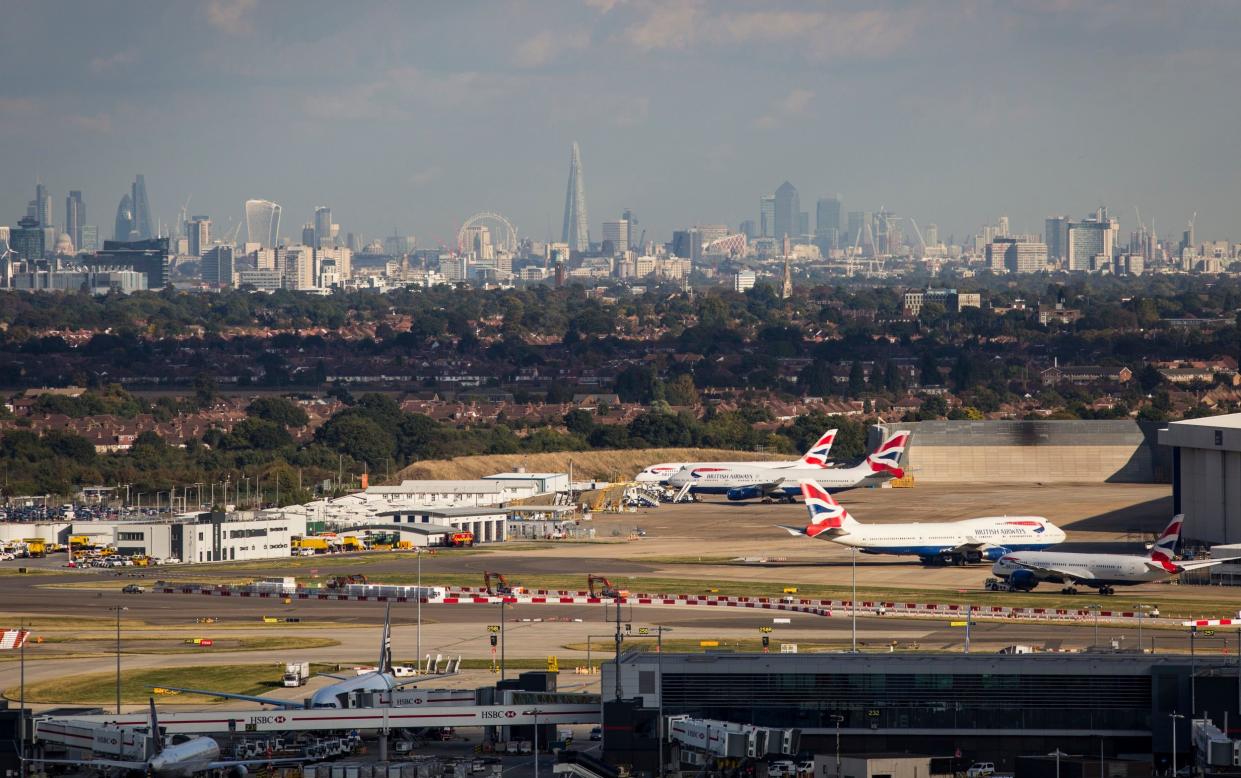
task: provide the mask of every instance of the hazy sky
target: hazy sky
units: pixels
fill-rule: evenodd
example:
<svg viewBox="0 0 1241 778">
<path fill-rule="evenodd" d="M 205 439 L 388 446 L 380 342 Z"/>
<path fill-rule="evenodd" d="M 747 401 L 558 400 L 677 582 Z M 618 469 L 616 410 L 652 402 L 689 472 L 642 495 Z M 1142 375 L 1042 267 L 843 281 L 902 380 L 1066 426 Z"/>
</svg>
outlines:
<svg viewBox="0 0 1241 778">
<path fill-rule="evenodd" d="M 423 246 L 451 240 L 460 221 L 477 210 L 502 211 L 532 238 L 559 237 L 571 141 L 581 142 L 592 239 L 599 240 L 600 224 L 631 206 L 651 238 L 666 239 L 677 226 L 757 218 L 758 198 L 789 179 L 812 214 L 816 197 L 838 191 L 847 211 L 887 208 L 960 237 L 1005 212 L 1016 231 L 1039 231 L 1049 213 L 1080 215 L 1104 203 L 1132 230 L 1135 204 L 1162 234 L 1178 233 L 1196 209 L 1199 237 L 1241 237 L 1241 2 L 971 1 L 829 3 L 642 0 L 451 2 L 6 0 L 0 26 L 0 222 L 15 223 L 40 177 L 51 189 L 58 224 L 68 189 L 83 189 L 88 220 L 110 238 L 117 202 L 136 172 L 145 173 L 154 216 L 169 221 L 192 193 L 191 212 L 209 214 L 219 226 L 240 218 L 245 198 L 270 198 L 285 206 L 281 234 L 297 237 L 315 205 L 329 204 L 343 229 L 375 235 L 414 232 Z"/>
</svg>

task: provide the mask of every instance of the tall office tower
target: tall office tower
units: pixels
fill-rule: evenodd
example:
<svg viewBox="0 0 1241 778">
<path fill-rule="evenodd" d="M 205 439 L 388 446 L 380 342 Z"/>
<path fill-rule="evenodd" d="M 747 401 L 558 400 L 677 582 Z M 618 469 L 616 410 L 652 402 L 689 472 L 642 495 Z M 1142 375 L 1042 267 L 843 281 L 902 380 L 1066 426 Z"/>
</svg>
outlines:
<svg viewBox="0 0 1241 778">
<path fill-rule="evenodd" d="M 259 244 L 263 248 L 274 248 L 278 241 L 281 206 L 271 201 L 254 199 L 245 201 L 245 214 L 247 230 L 247 242 Z"/>
<path fill-rule="evenodd" d="M 36 208 L 36 212 L 35 216 L 43 227 L 53 227 L 52 204 L 51 197 L 45 185 L 41 184 L 36 184 L 36 196 L 35 200 Z"/>
<path fill-rule="evenodd" d="M 798 215 L 798 231 L 797 236 L 799 238 L 810 235 L 810 215 L 808 211 L 801 211 Z"/>
<path fill-rule="evenodd" d="M 36 218 L 28 216 L 18 221 L 18 226 L 10 230 L 8 244 L 11 250 L 18 258 L 27 262 L 33 262 L 43 259 L 45 251 L 45 235 Z"/>
<path fill-rule="evenodd" d="M 765 195 L 760 197 L 759 224 L 759 236 L 764 238 L 775 237 L 775 195 Z"/>
<path fill-rule="evenodd" d="M 314 223 L 307 223 L 303 225 L 301 243 L 308 246 L 317 246 L 316 233 L 316 228 Z"/>
<path fill-rule="evenodd" d="M 571 251 L 584 252 L 589 249 L 589 235 L 585 193 L 579 145 L 576 141 L 572 144 L 570 169 L 566 195 L 562 236 L 562 241 L 568 244 Z"/>
<path fill-rule="evenodd" d="M 333 243 L 332 216 L 330 207 L 320 206 L 314 210 L 314 242 L 310 244 L 317 249 L 330 247 Z"/>
<path fill-rule="evenodd" d="M 310 246 L 286 246 L 276 250 L 276 267 L 281 272 L 284 288 L 298 290 L 314 289 L 315 285 L 314 262 L 314 253 Z"/>
<path fill-rule="evenodd" d="M 786 236 L 794 237 L 800 234 L 800 201 L 798 191 L 790 182 L 786 181 L 776 190 L 774 201 L 773 237 L 780 239 Z"/>
<path fill-rule="evenodd" d="M 996 236 L 1008 237 L 1010 234 L 1009 218 L 1005 215 L 1003 215 L 998 218 Z"/>
<path fill-rule="evenodd" d="M 99 230 L 98 225 L 89 225 L 85 224 L 80 227 L 82 243 L 78 246 L 79 250 L 88 252 L 97 250 L 99 247 Z"/>
<path fill-rule="evenodd" d="M 741 222 L 738 227 L 738 232 L 744 235 L 748 241 L 752 241 L 757 237 L 759 237 L 758 229 L 754 220 L 748 219 Z"/>
<path fill-rule="evenodd" d="M 929 223 L 923 232 L 923 238 L 926 246 L 938 246 L 940 242 L 937 225 L 934 223 Z"/>
<path fill-rule="evenodd" d="M 226 287 L 232 285 L 235 268 L 235 258 L 234 247 L 221 245 L 210 248 L 202 254 L 201 267 L 201 273 L 203 281 L 213 286 Z"/>
<path fill-rule="evenodd" d="M 128 241 L 134 231 L 133 203 L 131 195 L 127 193 L 121 199 L 117 209 L 114 231 L 114 241 Z"/>
<path fill-rule="evenodd" d="M 841 207 L 840 195 L 834 195 L 829 197 L 821 198 L 817 201 L 816 208 L 815 241 L 825 256 L 831 250 L 839 247 L 839 238 Z"/>
<path fill-rule="evenodd" d="M 85 221 L 85 211 L 81 190 L 71 190 L 66 200 L 65 223 L 65 231 L 73 242 L 74 246 L 79 250 L 84 250 L 82 235 L 82 227 Z"/>
<path fill-rule="evenodd" d="M 202 256 L 208 249 L 210 245 L 210 230 L 211 220 L 205 215 L 195 215 L 186 225 L 186 229 L 188 244 L 187 253 L 192 256 Z"/>
<path fill-rule="evenodd" d="M 640 249 L 641 247 L 637 245 L 641 238 L 637 231 L 638 221 L 635 215 L 631 209 L 625 209 L 622 215 L 622 219 L 628 224 L 629 240 L 628 248 L 635 248 Z"/>
<path fill-rule="evenodd" d="M 138 174 L 132 186 L 133 231 L 137 233 L 137 239 L 147 239 L 153 237 L 151 225 L 150 207 L 143 174 Z M 150 290 L 160 288 L 156 286 L 149 286 Z"/>
<path fill-rule="evenodd" d="M 129 268 L 145 274 L 147 281 L 147 289 L 156 290 L 164 288 L 168 283 L 169 259 L 170 251 L 168 238 L 162 237 L 136 241 L 105 241 L 103 249 L 87 260 L 88 264 L 100 267 L 118 267 Z"/>
<path fill-rule="evenodd" d="M 628 250 L 631 244 L 630 231 L 630 224 L 625 218 L 617 221 L 608 221 L 603 223 L 601 240 L 605 252 L 614 255 Z"/>
<path fill-rule="evenodd" d="M 1187 228 L 1183 231 L 1180 246 L 1181 250 L 1188 248 L 1194 248 L 1197 246 L 1196 239 L 1194 218 L 1187 223 Z"/>
<path fill-rule="evenodd" d="M 1067 258 L 1068 240 L 1068 231 L 1071 220 L 1069 216 L 1057 216 L 1045 218 L 1044 241 L 1047 247 L 1048 259 L 1054 262 L 1062 261 Z"/>
<path fill-rule="evenodd" d="M 1109 217 L 1105 208 L 1099 208 L 1095 214 L 1081 221 L 1071 222 L 1068 228 L 1067 250 L 1068 270 L 1089 271 L 1095 269 L 1097 257 L 1107 264 L 1111 262 L 1119 229 L 1119 223 L 1117 219 Z"/>
<path fill-rule="evenodd" d="M 873 238 L 873 216 L 871 212 L 849 212 L 847 216 L 846 242 L 849 246 L 858 245 L 868 245 Z"/>
</svg>

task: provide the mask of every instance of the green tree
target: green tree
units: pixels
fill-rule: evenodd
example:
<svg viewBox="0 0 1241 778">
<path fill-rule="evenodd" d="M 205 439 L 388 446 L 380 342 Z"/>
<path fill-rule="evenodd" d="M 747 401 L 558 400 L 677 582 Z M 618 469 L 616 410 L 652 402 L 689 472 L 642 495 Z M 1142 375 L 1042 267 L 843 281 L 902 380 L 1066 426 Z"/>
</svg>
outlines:
<svg viewBox="0 0 1241 778">
<path fill-rule="evenodd" d="M 570 432 L 584 437 L 588 437 L 595 427 L 594 419 L 590 412 L 580 409 L 575 409 L 566 413 L 563 419 L 565 426 Z"/>
<path fill-rule="evenodd" d="M 848 379 L 848 388 L 850 397 L 856 397 L 860 395 L 865 387 L 865 379 L 862 365 L 860 360 L 853 359 Z"/>
<path fill-rule="evenodd" d="M 303 427 L 309 423 L 309 416 L 303 408 L 289 399 L 278 397 L 263 397 L 255 400 L 245 409 L 249 416 L 273 422 L 287 428 L 298 428 Z"/>
<path fill-rule="evenodd" d="M 205 373 L 199 373 L 194 380 L 194 392 L 195 402 L 199 408 L 205 409 L 213 406 L 219 400 L 219 392 L 217 383 L 212 375 Z"/>
<path fill-rule="evenodd" d="M 699 396 L 692 377 L 688 374 L 680 374 L 665 386 L 665 397 L 668 403 L 675 406 L 693 406 L 698 404 Z"/>
</svg>

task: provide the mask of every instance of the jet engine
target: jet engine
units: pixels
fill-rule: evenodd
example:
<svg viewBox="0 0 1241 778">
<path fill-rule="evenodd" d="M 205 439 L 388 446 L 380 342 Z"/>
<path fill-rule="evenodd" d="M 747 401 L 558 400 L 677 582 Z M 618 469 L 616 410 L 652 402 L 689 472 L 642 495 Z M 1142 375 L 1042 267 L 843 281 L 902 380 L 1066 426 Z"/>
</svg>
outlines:
<svg viewBox="0 0 1241 778">
<path fill-rule="evenodd" d="M 1022 569 L 1014 571 L 1010 575 L 1008 579 L 1009 586 L 1015 590 L 1028 592 L 1035 588 L 1040 581 L 1032 571 Z"/>
</svg>

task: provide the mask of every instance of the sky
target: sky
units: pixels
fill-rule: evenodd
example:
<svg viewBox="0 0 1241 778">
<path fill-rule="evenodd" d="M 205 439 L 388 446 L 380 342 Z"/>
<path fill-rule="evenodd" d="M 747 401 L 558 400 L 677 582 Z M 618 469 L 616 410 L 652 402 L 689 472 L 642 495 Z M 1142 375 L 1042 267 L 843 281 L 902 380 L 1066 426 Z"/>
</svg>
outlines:
<svg viewBox="0 0 1241 778">
<path fill-rule="evenodd" d="M 40 179 L 49 187 L 58 224 L 68 189 L 83 190 L 88 221 L 110 238 L 117 204 L 137 172 L 145 175 L 154 218 L 170 222 L 185 203 L 223 228 L 241 219 L 245 198 L 272 199 L 285 207 L 281 233 L 296 240 L 315 206 L 329 205 L 344 232 L 415 234 L 421 247 L 452 242 L 461 222 L 475 211 L 502 212 L 532 239 L 560 239 L 571 142 L 581 144 L 591 236 L 598 241 L 602 223 L 632 207 L 649 239 L 667 240 L 674 228 L 757 219 L 759 197 L 789 179 L 812 217 L 816 198 L 839 193 L 845 211 L 887 209 L 961 239 L 1006 213 L 1015 232 L 1039 232 L 1049 214 L 1082 215 L 1106 204 L 1126 234 L 1136 226 L 1135 206 L 1161 235 L 1179 234 L 1195 210 L 1199 238 L 1241 238 L 1241 4 L 1232 0 L 1164 2 L 1098 0 L 785 2 L 778 0 L 553 0 L 377 2 L 327 0 L 6 0 L 0 35 L 0 223 L 16 223 Z"/>
</svg>

